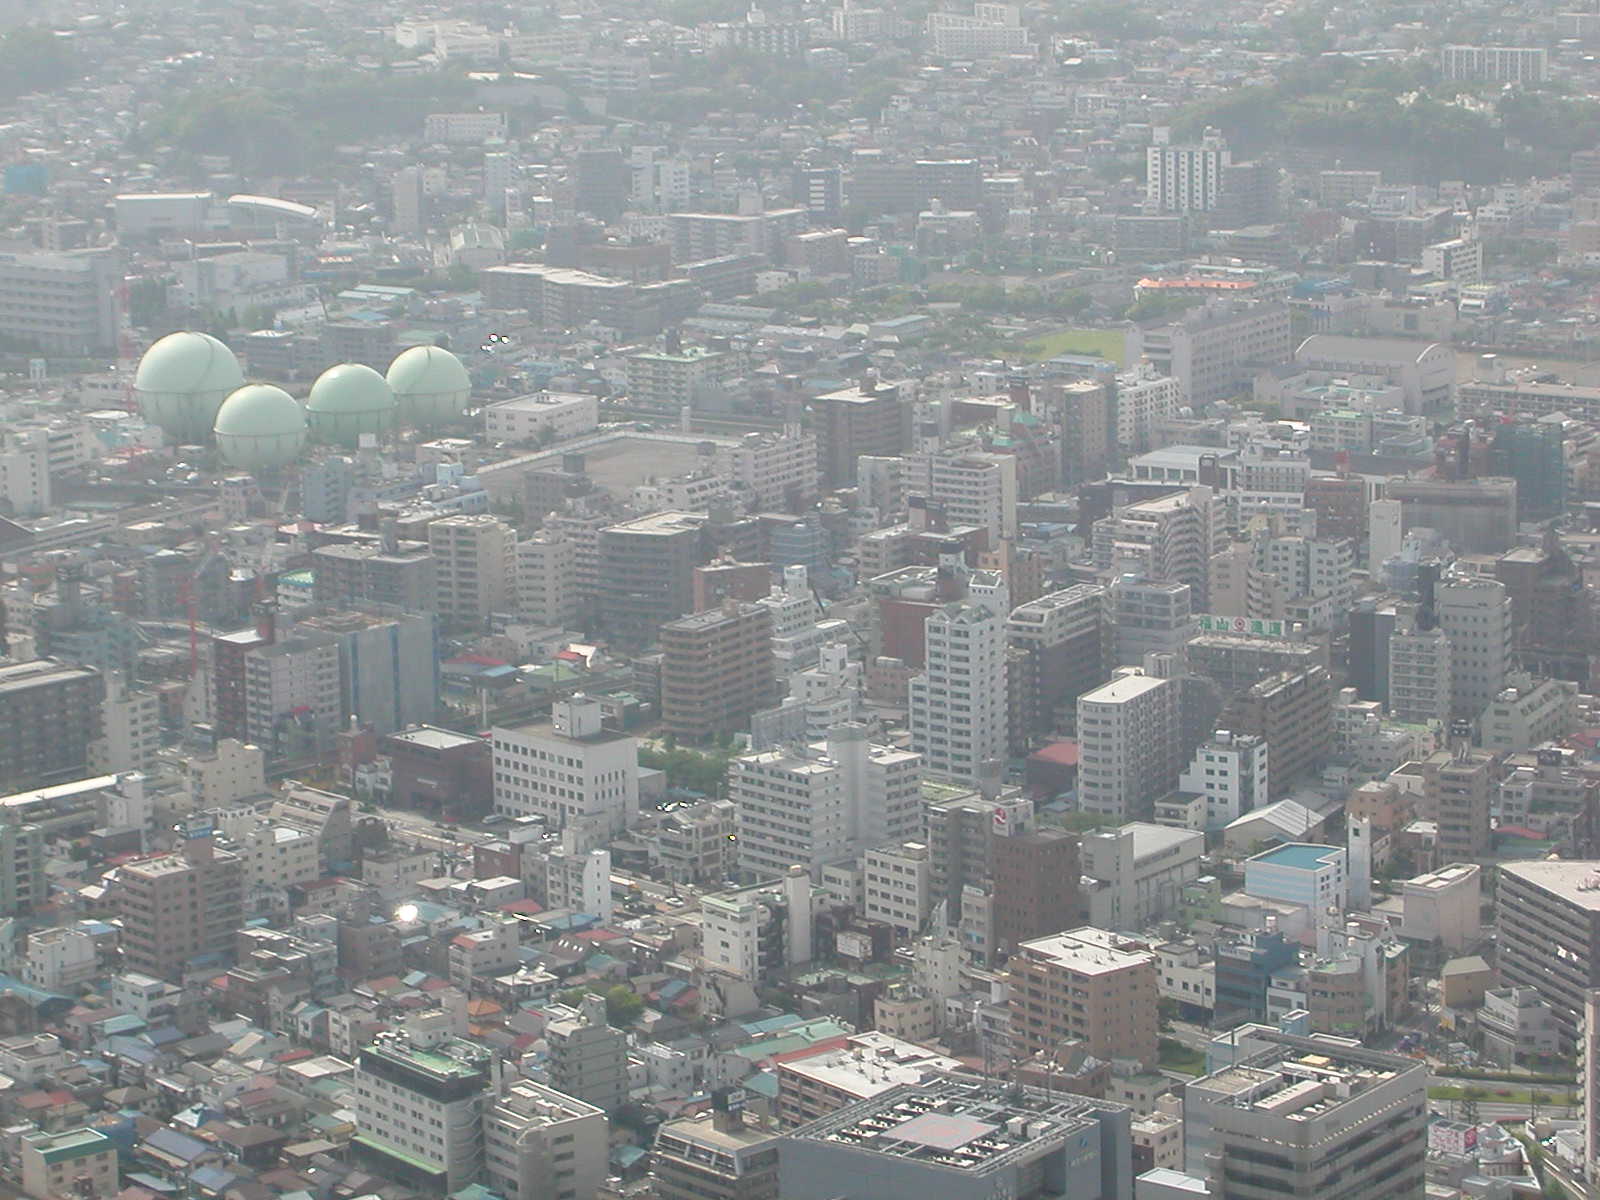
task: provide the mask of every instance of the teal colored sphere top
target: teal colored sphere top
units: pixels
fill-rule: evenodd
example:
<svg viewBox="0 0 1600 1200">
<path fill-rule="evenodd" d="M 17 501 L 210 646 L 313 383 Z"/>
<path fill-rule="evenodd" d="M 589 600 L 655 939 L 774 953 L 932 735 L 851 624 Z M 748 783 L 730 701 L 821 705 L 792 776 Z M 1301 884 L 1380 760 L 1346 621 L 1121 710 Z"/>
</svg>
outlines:
<svg viewBox="0 0 1600 1200">
<path fill-rule="evenodd" d="M 216 416 L 215 431 L 218 436 L 261 437 L 287 435 L 304 432 L 306 425 L 305 412 L 296 400 L 280 387 L 264 384 L 251 384 L 234 391 L 224 402 Z"/>
<path fill-rule="evenodd" d="M 415 424 L 429 424 L 457 420 L 461 415 L 471 398 L 471 381 L 466 369 L 459 359 L 448 350 L 434 346 L 414 346 L 404 351 L 393 360 L 387 372 L 387 379 L 398 401 L 402 420 Z"/>
<path fill-rule="evenodd" d="M 366 365 L 345 363 L 331 367 L 315 380 L 309 394 L 306 407 L 309 414 L 351 414 L 386 413 L 394 409 L 396 402 L 393 390 L 383 375 Z"/>
<path fill-rule="evenodd" d="M 219 406 L 228 395 L 243 385 L 244 379 L 238 361 L 228 347 L 206 333 L 183 331 L 165 336 L 152 345 L 141 358 L 133 384 L 142 415 L 176 442 L 202 442 L 210 435 Z"/>
<path fill-rule="evenodd" d="M 239 363 L 231 350 L 216 338 L 202 332 L 182 331 L 167 335 L 151 345 L 140 360 L 133 385 L 137 391 L 157 393 L 194 393 L 220 391 L 225 395 L 242 386 L 244 379 Z"/>
</svg>

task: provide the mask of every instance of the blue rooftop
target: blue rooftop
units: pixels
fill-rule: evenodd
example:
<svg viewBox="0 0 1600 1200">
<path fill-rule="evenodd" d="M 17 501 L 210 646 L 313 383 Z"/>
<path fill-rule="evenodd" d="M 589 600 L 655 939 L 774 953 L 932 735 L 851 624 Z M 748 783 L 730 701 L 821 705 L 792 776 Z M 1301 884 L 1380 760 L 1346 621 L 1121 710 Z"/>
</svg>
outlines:
<svg viewBox="0 0 1600 1200">
<path fill-rule="evenodd" d="M 1257 855 L 1249 861 L 1306 870 L 1315 870 L 1322 866 L 1329 858 L 1340 853 L 1339 847 L 1308 843 L 1287 843 Z"/>
</svg>

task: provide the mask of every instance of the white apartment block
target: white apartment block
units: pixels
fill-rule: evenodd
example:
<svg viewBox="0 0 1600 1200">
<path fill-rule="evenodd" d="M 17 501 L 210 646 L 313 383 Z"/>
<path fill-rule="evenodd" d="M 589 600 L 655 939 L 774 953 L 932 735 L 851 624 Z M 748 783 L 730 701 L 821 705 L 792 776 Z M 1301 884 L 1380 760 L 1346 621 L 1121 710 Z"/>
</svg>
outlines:
<svg viewBox="0 0 1600 1200">
<path fill-rule="evenodd" d="M 802 866 L 797 865 L 784 871 L 780 887 L 745 888 L 740 891 L 703 896 L 701 903 L 701 958 L 707 966 L 753 983 L 761 982 L 765 973 L 810 961 L 813 954 L 812 918 L 814 897 L 811 879 Z M 781 956 L 770 940 L 765 945 L 769 957 L 762 958 L 764 935 L 771 932 L 778 908 L 783 911 Z"/>
<path fill-rule="evenodd" d="M 1252 561 L 1244 616 L 1260 619 L 1303 619 L 1314 614 L 1327 614 L 1335 626 L 1344 624 L 1354 599 L 1355 544 L 1349 539 L 1327 539 L 1298 536 L 1256 537 L 1251 546 Z M 1326 629 L 1331 626 L 1313 620 L 1315 626 Z"/>
<path fill-rule="evenodd" d="M 1576 727 L 1578 684 L 1567 680 L 1541 679 L 1536 682 L 1528 675 L 1513 678 L 1484 710 L 1479 723 L 1479 743 L 1485 750 L 1496 752 L 1526 749 L 1563 738 Z"/>
<path fill-rule="evenodd" d="M 1117 375 L 1116 414 L 1118 443 L 1126 453 L 1144 452 L 1152 447 L 1156 430 L 1162 422 L 1176 415 L 1182 402 L 1180 384 L 1172 377 L 1158 374 L 1145 363 L 1138 369 Z"/>
<path fill-rule="evenodd" d="M 530 1080 L 518 1079 L 484 1112 L 484 1169 L 488 1187 L 511 1200 L 542 1200 L 549 1197 L 592 1197 L 608 1176 L 609 1124 L 603 1110 Z"/>
<path fill-rule="evenodd" d="M 1482 80 L 1501 83 L 1533 83 L 1545 81 L 1549 75 L 1548 52 L 1542 47 L 1521 47 L 1448 45 L 1442 50 L 1441 67 L 1445 80 Z"/>
<path fill-rule="evenodd" d="M 1475 720 L 1504 689 L 1513 664 L 1515 631 L 1510 597 L 1499 580 L 1452 575 L 1439 582 L 1436 590 L 1438 622 L 1451 644 L 1451 706 L 1454 716 Z"/>
<path fill-rule="evenodd" d="M 67 927 L 56 927 L 29 933 L 20 972 L 24 981 L 35 988 L 54 993 L 68 994 L 68 990 L 92 980 L 97 972 L 98 957 L 94 936 L 84 930 Z"/>
<path fill-rule="evenodd" d="M 731 764 L 729 794 L 738 809 L 739 866 L 742 870 L 763 878 L 780 876 L 793 864 L 803 865 L 818 879 L 824 863 L 851 856 L 849 809 L 844 775 L 832 759 L 774 750 L 740 757 Z"/>
<path fill-rule="evenodd" d="M 1112 822 L 1125 822 L 1149 815 L 1156 800 L 1171 790 L 1177 773 L 1174 760 L 1179 738 L 1177 688 L 1171 681 L 1149 676 L 1130 669 L 1077 698 L 1077 725 L 1080 754 L 1078 785 L 1080 811 L 1102 815 Z"/>
<path fill-rule="evenodd" d="M 492 731 L 495 811 L 508 817 L 541 816 L 553 828 L 562 828 L 574 821 L 587 821 L 615 836 L 636 822 L 639 800 L 638 741 L 633 737 L 602 728 L 599 702 L 580 695 L 554 704 L 551 721 L 511 727 L 495 726 Z"/>
<path fill-rule="evenodd" d="M 464 144 L 479 144 L 493 139 L 504 140 L 507 133 L 507 118 L 504 112 L 460 112 L 456 113 L 434 113 L 426 115 L 424 123 L 424 140 L 431 143 Z"/>
<path fill-rule="evenodd" d="M 97 249 L 62 252 L 0 252 L 0 333 L 34 346 L 39 352 L 51 355 L 90 356 L 115 349 L 117 342 L 116 290 L 122 283 L 121 265 L 114 250 Z"/>
<path fill-rule="evenodd" d="M 1205 803 L 1205 829 L 1218 829 L 1269 800 L 1269 750 L 1267 742 L 1259 736 L 1234 733 L 1218 729 L 1212 737 L 1197 748 L 1189 766 L 1177 783 L 1180 791 L 1203 796 Z"/>
<path fill-rule="evenodd" d="M 802 750 L 773 750 L 742 756 L 730 765 L 729 797 L 737 808 L 739 867 L 760 879 L 781 876 L 792 866 L 801 865 L 818 881 L 824 864 L 857 857 L 866 846 L 906 840 L 920 832 L 920 758 L 916 754 L 868 743 L 865 726 L 854 725 L 834 729 L 828 741 Z"/>
<path fill-rule="evenodd" d="M 347 714 L 340 713 L 340 649 L 336 639 L 294 637 L 251 649 L 245 657 L 246 732 L 252 742 L 282 754 L 292 747 L 286 731 L 292 716 L 294 725 L 309 725 L 321 745 Z"/>
<path fill-rule="evenodd" d="M 980 604 L 951 603 L 929 615 L 925 623 L 925 669 L 910 680 L 908 721 L 912 747 L 923 759 L 928 771 L 960 779 L 978 779 L 988 762 L 1005 760 L 1008 743 L 1008 723 L 1005 615 Z"/>
<path fill-rule="evenodd" d="M 412 1018 L 412 1034 L 387 1034 L 361 1050 L 352 1090 L 357 1129 L 356 1148 L 381 1160 L 400 1160 L 431 1174 L 437 1194 L 448 1194 L 476 1181 L 483 1168 L 483 1107 L 489 1080 L 488 1053 L 481 1046 L 450 1038 L 443 1032 L 447 1014 L 438 1012 Z"/>
<path fill-rule="evenodd" d="M 219 739 L 211 753 L 185 756 L 178 761 L 194 809 L 201 809 L 230 806 L 241 800 L 266 794 L 265 755 L 259 746 L 230 738 Z"/>
<path fill-rule="evenodd" d="M 1265 301 L 1241 304 L 1213 302 L 1166 324 L 1135 327 L 1131 355 L 1145 358 L 1158 373 L 1178 379 L 1183 404 L 1201 406 L 1250 392 L 1257 365 L 1289 361 L 1293 350 L 1289 307 L 1279 301 Z"/>
<path fill-rule="evenodd" d="M 518 544 L 516 567 L 516 612 L 522 620 L 538 626 L 564 627 L 577 616 L 578 596 L 576 588 L 577 544 L 558 531 L 541 530 Z"/>
<path fill-rule="evenodd" d="M 1032 45 L 1028 31 L 1022 26 L 1015 6 L 994 4 L 974 5 L 974 15 L 937 12 L 928 14 L 926 28 L 929 47 L 935 56 L 954 58 L 974 58 L 1031 52 Z"/>
<path fill-rule="evenodd" d="M 90 745 L 90 768 L 96 774 L 117 774 L 134 771 L 147 771 L 154 765 L 161 746 L 161 719 L 159 699 L 154 693 L 130 688 L 119 671 L 106 675 L 106 696 L 102 704 L 102 736 Z"/>
<path fill-rule="evenodd" d="M 791 680 L 791 697 L 803 706 L 807 741 L 824 739 L 833 728 L 861 721 L 864 712 L 863 688 L 865 674 L 863 664 L 850 659 L 848 645 L 835 642 L 820 647 L 817 665 L 794 675 Z"/>
<path fill-rule="evenodd" d="M 485 437 L 489 441 L 520 442 L 557 442 L 596 431 L 599 423 L 599 398 L 593 395 L 542 391 L 485 405 L 482 411 Z"/>
<path fill-rule="evenodd" d="M 1209 486 L 1195 486 L 1184 491 L 1117 507 L 1111 516 L 1097 520 L 1093 525 L 1092 542 L 1095 567 L 1119 575 L 1133 573 L 1152 581 L 1186 584 L 1191 588 L 1194 603 L 1204 612 L 1209 597 L 1210 563 L 1218 533 L 1220 509 Z"/>
<path fill-rule="evenodd" d="M 435 610 L 443 622 L 458 628 L 482 628 L 492 613 L 508 611 L 515 594 L 516 530 L 506 522 L 487 514 L 464 514 L 437 519 L 428 525 L 429 548 L 434 560 Z"/>
<path fill-rule="evenodd" d="M 48 512 L 51 504 L 50 455 L 48 437 L 42 429 L 14 434 L 0 434 L 0 499 L 7 503 L 12 514 L 22 517 L 40 516 Z"/>
<path fill-rule="evenodd" d="M 895 927 L 897 937 L 904 939 L 920 932 L 932 909 L 931 866 L 928 846 L 920 841 L 869 848 L 862 859 L 865 900 L 863 914 L 868 920 L 881 921 Z"/>
<path fill-rule="evenodd" d="M 1223 168 L 1231 162 L 1231 153 L 1224 140 L 1209 130 L 1200 144 L 1178 145 L 1158 143 L 1147 148 L 1147 208 L 1155 212 L 1209 211 L 1217 207 L 1221 194 Z"/>
<path fill-rule="evenodd" d="M 320 841 L 310 830 L 266 821 L 258 821 L 233 838 L 233 850 L 243 866 L 245 894 L 255 889 L 282 889 L 322 878 L 322 859 Z"/>
<path fill-rule="evenodd" d="M 1403 631 L 1398 629 L 1391 635 L 1389 643 L 1389 711 L 1394 720 L 1407 723 L 1449 722 L 1452 703 L 1452 643 L 1439 629 L 1418 630 L 1411 628 Z"/>
<path fill-rule="evenodd" d="M 1457 238 L 1423 247 L 1421 264 L 1423 269 L 1441 279 L 1451 281 L 1459 286 L 1479 284 L 1483 279 L 1483 245 L 1480 241 Z"/>
<path fill-rule="evenodd" d="M 713 455 L 714 470 L 749 499 L 753 508 L 776 511 L 799 511 L 817 499 L 819 487 L 819 463 L 815 435 L 790 427 L 779 434 L 749 433 L 735 441 L 717 442 Z"/>
<path fill-rule="evenodd" d="M 988 530 L 992 545 L 995 539 L 1014 539 L 1016 535 L 1017 459 L 1011 455 L 959 448 L 952 450 L 942 450 L 909 458 L 904 473 L 904 485 L 909 495 L 920 495 L 942 508 L 947 519 L 953 524 L 973 525 Z"/>
<path fill-rule="evenodd" d="M 615 910 L 611 884 L 611 852 L 599 847 L 582 853 L 575 848 L 575 839 L 568 838 L 573 848 L 566 846 L 549 852 L 546 857 L 545 899 L 547 907 L 599 916 L 602 926 L 609 926 Z"/>
</svg>

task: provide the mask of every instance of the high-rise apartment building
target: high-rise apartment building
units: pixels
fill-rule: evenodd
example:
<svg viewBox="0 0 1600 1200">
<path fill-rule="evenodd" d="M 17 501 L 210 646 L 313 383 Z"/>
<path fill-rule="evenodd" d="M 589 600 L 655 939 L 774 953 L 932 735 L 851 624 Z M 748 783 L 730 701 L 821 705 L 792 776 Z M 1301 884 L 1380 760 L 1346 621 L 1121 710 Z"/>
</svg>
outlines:
<svg viewBox="0 0 1600 1200">
<path fill-rule="evenodd" d="M 1440 751 L 1422 761 L 1423 790 L 1421 813 L 1437 825 L 1436 853 L 1438 862 L 1468 862 L 1488 855 L 1491 844 L 1491 809 L 1499 787 L 1501 770 L 1496 756 L 1476 751 L 1462 745 L 1455 749 Z"/>
<path fill-rule="evenodd" d="M 1081 919 L 1079 845 L 1077 836 L 1056 828 L 1012 832 L 1009 821 L 996 823 L 990 847 L 992 880 L 994 940 L 1000 948 L 1008 950 L 1023 942 L 1078 925 Z"/>
<path fill-rule="evenodd" d="M 1427 1066 L 1422 1062 L 1360 1048 L 1343 1039 L 1294 1037 L 1252 1026 L 1239 1036 L 1234 1062 L 1187 1084 L 1183 1098 L 1186 1171 L 1209 1182 L 1209 1194 L 1223 1200 L 1313 1200 L 1335 1194 L 1355 1200 L 1388 1200 L 1423 1195 L 1429 1115 L 1426 1091 Z"/>
<path fill-rule="evenodd" d="M 1081 1041 L 1090 1053 L 1102 1059 L 1131 1058 L 1147 1065 L 1155 1060 L 1157 1036 L 1157 970 L 1155 956 L 1142 944 L 1112 932 L 1087 926 L 1020 943 L 1009 963 L 1011 987 L 1010 1009 L 1015 1052 L 1025 1058 L 1040 1052 L 1050 1057 L 1065 1039 Z"/>
<path fill-rule="evenodd" d="M 1273 797 L 1286 795 L 1302 777 L 1318 769 L 1330 754 L 1332 742 L 1332 681 L 1327 670 L 1319 665 L 1300 672 L 1284 673 L 1258 683 L 1239 696 L 1228 706 L 1219 724 L 1237 734 L 1253 735 L 1264 739 L 1271 751 L 1270 787 Z"/>
<path fill-rule="evenodd" d="M 122 283 L 121 262 L 117 251 L 107 248 L 89 250 L 21 252 L 0 252 L 0 334 L 35 353 L 69 357 L 90 357 L 117 349 L 117 290 Z"/>
<path fill-rule="evenodd" d="M 484 629 L 491 614 L 510 611 L 515 597 L 516 530 L 492 514 L 458 514 L 428 523 L 429 548 L 434 561 L 435 610 L 444 626 L 459 630 Z"/>
<path fill-rule="evenodd" d="M 1563 1054 L 1570 1053 L 1580 1045 L 1588 989 L 1600 988 L 1600 861 L 1529 860 L 1503 863 L 1499 868 L 1496 885 L 1500 974 L 1505 985 L 1534 987 L 1553 1008 Z"/>
<path fill-rule="evenodd" d="M 908 494 L 923 497 L 941 509 L 949 523 L 975 526 L 987 531 L 991 545 L 1002 539 L 1015 539 L 1017 530 L 1018 461 L 1015 455 L 988 452 L 973 447 L 957 448 L 910 456 L 906 461 L 904 485 Z"/>
<path fill-rule="evenodd" d="M 1111 633 L 1111 657 L 1106 665 L 1141 666 L 1148 654 L 1180 655 L 1195 630 L 1194 591 L 1185 583 L 1152 580 L 1137 573 L 1117 576 L 1109 590 Z"/>
<path fill-rule="evenodd" d="M 313 595 L 318 604 L 346 608 L 376 604 L 408 612 L 432 611 L 435 603 L 435 560 L 426 543 L 402 540 L 387 534 L 378 543 L 333 543 L 313 549 Z"/>
<path fill-rule="evenodd" d="M 823 488 L 830 490 L 855 484 L 857 476 L 857 458 L 864 455 L 899 456 L 911 447 L 913 409 L 910 383 L 885 383 L 870 374 L 853 387 L 821 395 L 812 400 L 812 410 L 817 422 L 817 436 Z"/>
<path fill-rule="evenodd" d="M 517 545 L 516 612 L 521 619 L 537 626 L 565 627 L 579 616 L 579 596 L 576 586 L 576 544 L 559 532 L 547 529 L 539 531 Z"/>
<path fill-rule="evenodd" d="M 341 659 L 338 639 L 322 632 L 278 638 L 274 631 L 271 640 L 246 645 L 237 661 L 240 692 L 235 696 L 223 671 L 223 657 L 219 654 L 212 681 L 217 695 L 217 730 L 263 747 L 270 757 L 294 757 L 319 754 L 331 747 L 333 736 L 348 712 L 341 708 Z M 242 722 L 221 719 L 234 710 L 223 705 L 225 687 L 229 688 L 228 696 L 240 700 Z"/>
<path fill-rule="evenodd" d="M 666 1122 L 658 1129 L 652 1155 L 653 1192 L 662 1200 L 779 1200 L 779 1140 L 776 1133 L 747 1123 L 742 1111 L 735 1110 L 726 1089 L 712 1093 L 712 1111 Z"/>
<path fill-rule="evenodd" d="M 859 856 L 867 847 L 902 843 L 920 834 L 920 757 L 914 753 L 869 743 L 864 726 L 848 726 L 833 730 L 826 743 L 806 749 L 772 750 L 739 757 L 730 765 L 729 796 L 737 808 L 739 865 L 742 870 L 759 878 L 776 878 L 798 863 L 819 880 L 822 865 Z"/>
<path fill-rule="evenodd" d="M 1210 568 L 1219 513 L 1215 510 L 1212 488 L 1201 486 L 1117 507 L 1110 516 L 1095 522 L 1092 534 L 1096 569 L 1119 574 L 1136 573 L 1152 581 L 1186 584 L 1191 588 L 1196 608 L 1206 612 L 1210 585 Z"/>
<path fill-rule="evenodd" d="M 121 672 L 114 671 L 105 676 L 106 696 L 102 706 L 102 735 L 91 745 L 89 768 L 97 773 L 106 774 L 148 770 L 154 764 L 161 745 L 161 722 L 160 699 L 153 691 L 130 688 Z"/>
<path fill-rule="evenodd" d="M 770 610 L 762 605 L 727 601 L 721 607 L 671 620 L 660 627 L 662 716 L 666 729 L 679 738 L 699 739 L 744 728 L 752 716 L 777 698 Z"/>
<path fill-rule="evenodd" d="M 578 1011 L 556 1017 L 547 1024 L 545 1034 L 549 1050 L 548 1076 L 551 1087 L 611 1114 L 628 1098 L 628 1043 L 626 1034 L 607 1024 L 605 1000 L 590 993 L 584 997 Z"/>
<path fill-rule="evenodd" d="M 609 1123 L 601 1109 L 531 1080 L 516 1080 L 484 1112 L 484 1183 L 508 1200 L 543 1200 L 547 1197 L 591 1197 L 609 1175 Z"/>
<path fill-rule="evenodd" d="M 1199 144 L 1176 145 L 1160 142 L 1147 148 L 1146 208 L 1152 212 L 1208 211 L 1216 208 L 1221 197 L 1224 168 L 1231 162 L 1231 153 L 1222 137 L 1214 130 L 1207 130 Z"/>
<path fill-rule="evenodd" d="M 1080 809 L 1119 824 L 1151 815 L 1155 801 L 1171 790 L 1178 774 L 1180 741 L 1177 685 L 1173 681 L 1149 676 L 1136 669 L 1126 669 L 1105 684 L 1081 695 L 1077 703 L 1077 726 L 1080 755 L 1078 783 Z"/>
<path fill-rule="evenodd" d="M 1174 319 L 1159 318 L 1153 323 L 1136 326 L 1134 353 L 1148 360 L 1158 373 L 1178 379 L 1184 404 L 1203 406 L 1250 390 L 1250 380 L 1260 365 L 1290 361 L 1293 351 L 1289 306 L 1279 301 L 1243 302 L 1213 302 L 1191 309 Z"/>
<path fill-rule="evenodd" d="M 1493 579 L 1451 575 L 1440 581 L 1436 589 L 1438 625 L 1450 641 L 1451 683 L 1451 710 L 1454 716 L 1468 720 L 1477 720 L 1492 700 L 1505 688 L 1508 673 L 1513 667 L 1515 627 L 1511 599 L 1503 583 Z"/>
<path fill-rule="evenodd" d="M 205 955 L 227 956 L 232 953 L 235 932 L 243 920 L 242 900 L 243 864 L 238 856 L 217 848 L 209 831 L 186 838 L 179 851 L 119 867 L 112 900 L 121 924 L 124 967 L 162 979 L 179 980 L 190 961 Z"/>
<path fill-rule="evenodd" d="M 1022 690 L 1024 736 L 1043 736 L 1074 726 L 1076 697 L 1100 682 L 1108 671 L 1113 629 L 1108 617 L 1106 589 L 1096 585 L 1078 585 L 1042 596 L 1012 610 L 1007 622 L 1008 645 L 1023 651 L 1024 657 L 1015 668 L 1020 677 L 1014 681 Z"/>
<path fill-rule="evenodd" d="M 1371 641 L 1374 655 L 1386 654 L 1386 661 L 1378 660 L 1384 671 L 1380 687 L 1373 687 L 1375 698 L 1386 699 L 1389 712 L 1395 721 L 1418 724 L 1449 721 L 1452 710 L 1452 643 L 1438 626 L 1413 609 L 1387 613 L 1375 610 L 1370 614 L 1374 635 Z M 1369 625 L 1367 612 L 1358 613 L 1352 624 L 1352 655 L 1358 646 L 1358 634 Z M 1377 643 L 1386 615 L 1391 623 L 1386 652 Z"/>
<path fill-rule="evenodd" d="M 1006 1080 L 951 1074 L 896 1087 L 822 1117 L 790 1133 L 781 1144 L 779 1194 L 789 1200 L 978 1200 L 1003 1196 L 1019 1200 L 1069 1196 L 1076 1200 L 1125 1200 L 1133 1194 L 1131 1113 L 1120 1104 L 1020 1085 Z"/>
<path fill-rule="evenodd" d="M 603 528 L 597 538 L 597 596 L 600 619 L 610 636 L 630 644 L 647 645 L 654 641 L 661 626 L 693 610 L 693 571 L 703 560 L 701 522 L 684 513 L 665 511 Z"/>
<path fill-rule="evenodd" d="M 509 817 L 540 816 L 555 830 L 580 821 L 615 837 L 636 822 L 639 803 L 638 739 L 603 726 L 600 702 L 581 694 L 554 702 L 550 721 L 492 729 L 495 811 Z"/>
<path fill-rule="evenodd" d="M 370 725 L 379 736 L 432 721 L 437 714 L 440 678 L 435 616 L 430 613 L 380 613 L 352 611 L 314 613 L 297 621 L 297 629 L 313 640 L 335 639 L 338 659 L 338 718 L 353 717 L 359 724 Z"/>
<path fill-rule="evenodd" d="M 1220 729 L 1195 751 L 1188 767 L 1178 780 L 1178 791 L 1203 797 L 1205 804 L 1205 829 L 1219 829 L 1253 809 L 1266 804 L 1269 796 L 1269 746 L 1263 738 Z"/>
<path fill-rule="evenodd" d="M 920 933 L 932 907 L 932 897 L 928 846 L 913 841 L 869 847 L 861 859 L 864 899 L 863 916 L 870 921 L 881 921 L 894 929 L 898 938 L 907 939 Z"/>
<path fill-rule="evenodd" d="M 102 674 L 93 668 L 71 665 L 50 659 L 0 663 L 0 795 L 46 784 L 66 781 L 81 776 L 87 768 L 92 744 L 102 735 L 102 703 L 106 690 Z"/>
<path fill-rule="evenodd" d="M 1250 544 L 1251 560 L 1242 615 L 1250 618 L 1297 621 L 1315 629 L 1343 628 L 1354 599 L 1355 544 L 1349 539 L 1291 535 L 1256 537 Z"/>
<path fill-rule="evenodd" d="M 928 771 L 960 779 L 977 779 L 990 761 L 1003 760 L 1008 752 L 1009 726 L 1005 624 L 1005 603 L 998 609 L 982 603 L 950 603 L 929 614 L 924 624 L 925 670 L 910 680 L 908 721 L 913 749 L 922 755 Z"/>
<path fill-rule="evenodd" d="M 412 1018 L 405 1030 L 381 1033 L 358 1054 L 353 1088 L 357 1130 L 351 1148 L 392 1178 L 433 1195 L 447 1195 L 478 1181 L 484 1167 L 484 1107 L 491 1088 L 490 1051 L 484 1046 L 449 1035 L 446 1014 L 437 1011 Z"/>
<path fill-rule="evenodd" d="M 813 959 L 813 886 L 805 867 L 797 864 L 787 869 L 778 881 L 702 897 L 701 961 L 711 970 L 757 985 L 769 983 L 779 974 Z"/>
</svg>

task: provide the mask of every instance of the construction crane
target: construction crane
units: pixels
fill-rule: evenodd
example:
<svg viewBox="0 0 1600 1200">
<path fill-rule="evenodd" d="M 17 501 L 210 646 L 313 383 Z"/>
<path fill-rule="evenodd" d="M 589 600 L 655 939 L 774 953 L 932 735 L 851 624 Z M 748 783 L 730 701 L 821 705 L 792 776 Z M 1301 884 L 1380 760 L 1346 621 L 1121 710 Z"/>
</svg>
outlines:
<svg viewBox="0 0 1600 1200">
<path fill-rule="evenodd" d="M 191 573 L 183 582 L 178 598 L 186 610 L 189 642 L 189 664 L 188 677 L 193 680 L 198 668 L 198 638 L 197 605 L 195 591 L 195 576 Z"/>
</svg>

